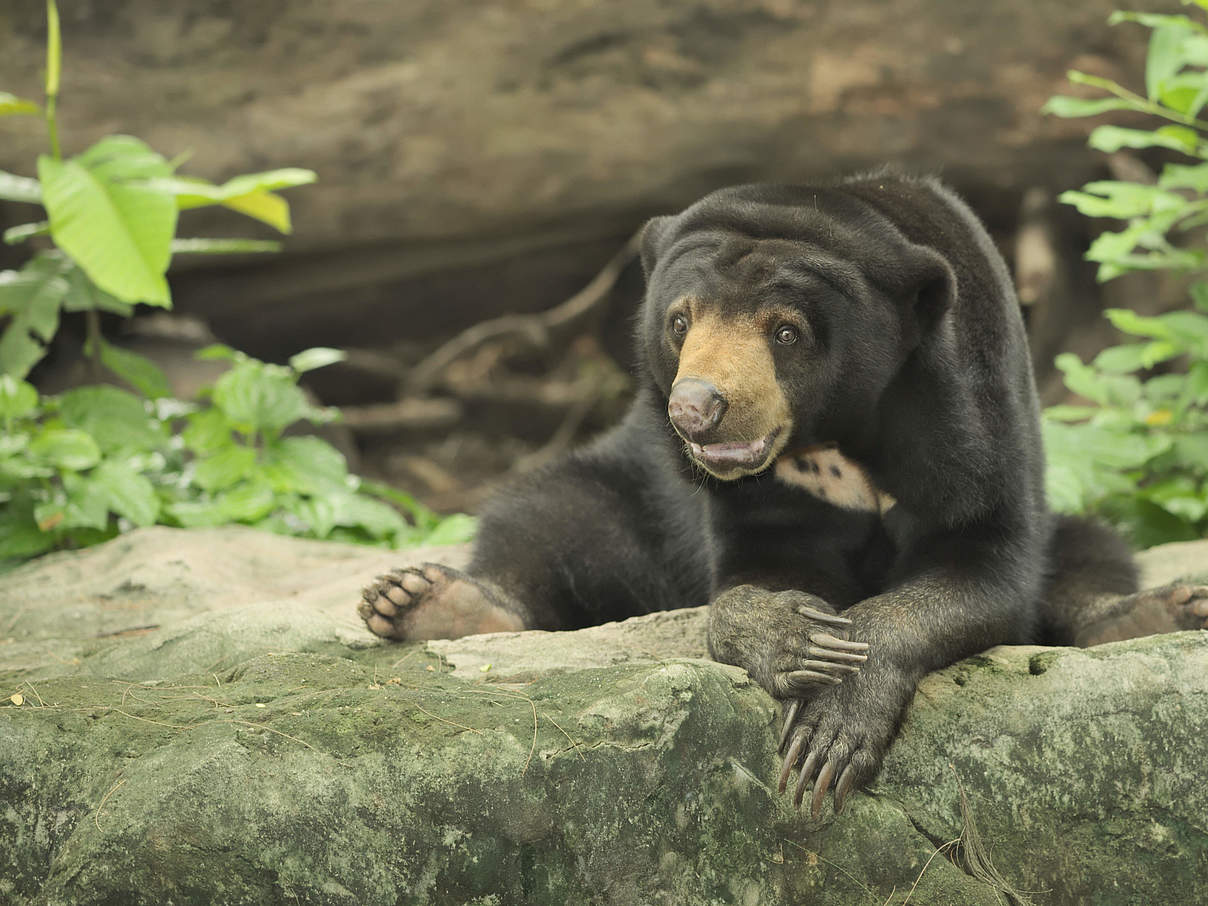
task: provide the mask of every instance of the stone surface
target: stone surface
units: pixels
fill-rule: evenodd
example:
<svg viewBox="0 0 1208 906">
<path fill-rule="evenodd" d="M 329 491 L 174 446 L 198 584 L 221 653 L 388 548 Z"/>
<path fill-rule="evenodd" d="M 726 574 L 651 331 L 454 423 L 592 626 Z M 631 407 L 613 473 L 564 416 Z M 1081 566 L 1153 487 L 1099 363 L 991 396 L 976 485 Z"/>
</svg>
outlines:
<svg viewBox="0 0 1208 906">
<path fill-rule="evenodd" d="M 671 212 L 716 186 L 745 181 L 808 181 L 891 160 L 945 174 L 997 228 L 1012 229 L 1022 191 L 1035 185 L 1056 193 L 1101 174 L 1102 157 L 1083 148 L 1089 124 L 1039 115 L 1071 65 L 1139 84 L 1146 36 L 1137 25 L 1110 29 L 1105 20 L 1119 0 L 1072 3 L 945 0 L 895 0 L 893 4 L 756 0 L 680 2 L 542 0 L 502 3 L 415 0 L 409 3 L 197 0 L 183 5 L 141 0 L 63 3 L 64 67 L 59 110 L 63 148 L 73 154 L 109 131 L 138 135 L 169 157 L 192 152 L 187 171 L 214 179 L 292 164 L 316 169 L 320 183 L 291 193 L 297 231 L 284 255 L 238 262 L 182 259 L 173 279 L 178 308 L 207 315 L 223 339 L 237 338 L 250 353 L 288 355 L 308 345 L 364 345 L 434 336 L 503 310 L 544 309 L 578 289 L 648 215 Z M 44 6 L 25 2 L 0 9 L 6 59 L 3 90 L 38 98 L 43 64 Z M 36 119 L 0 120 L 0 168 L 29 175 L 46 136 Z M 228 211 L 187 213 L 185 232 L 224 235 L 257 230 Z M 1137 0 L 1130 8 L 1169 10 L 1170 0 Z M 12 205 L 0 218 L 19 223 L 32 209 Z"/>
<path fill-rule="evenodd" d="M 853 797 L 844 815 L 811 822 L 775 792 L 777 708 L 741 671 L 705 660 L 703 608 L 672 612 L 570 633 L 514 633 L 424 644 L 386 645 L 365 632 L 351 609 L 358 586 L 386 566 L 431 559 L 464 563 L 465 549 L 396 553 L 287 539 L 240 529 L 189 532 L 155 527 L 90 550 L 48 556 L 0 579 L 0 901 L 20 906 L 72 904 L 685 904 L 996 904 L 1001 886 L 972 870 L 967 852 L 984 850 L 1007 882 L 1039 903 L 1196 902 L 1208 865 L 1208 791 L 1203 782 L 1203 741 L 1208 722 L 1208 633 L 1180 633 L 1092 649 L 997 648 L 926 678 L 876 786 Z M 1143 557 L 1152 583 L 1208 571 L 1208 545 L 1159 548 Z"/>
</svg>

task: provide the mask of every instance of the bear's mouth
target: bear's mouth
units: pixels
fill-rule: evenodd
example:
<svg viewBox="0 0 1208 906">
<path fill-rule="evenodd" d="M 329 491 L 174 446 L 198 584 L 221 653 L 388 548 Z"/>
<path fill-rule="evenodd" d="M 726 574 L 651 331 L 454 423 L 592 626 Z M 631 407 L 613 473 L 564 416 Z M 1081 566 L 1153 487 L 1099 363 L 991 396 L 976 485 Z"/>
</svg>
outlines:
<svg viewBox="0 0 1208 906">
<path fill-rule="evenodd" d="M 752 474 L 759 471 L 767 465 L 771 458 L 775 442 L 782 431 L 779 427 L 760 439 L 746 442 L 730 442 L 707 444 L 688 442 L 687 446 L 693 459 L 718 478 L 734 478 L 744 474 Z"/>
</svg>

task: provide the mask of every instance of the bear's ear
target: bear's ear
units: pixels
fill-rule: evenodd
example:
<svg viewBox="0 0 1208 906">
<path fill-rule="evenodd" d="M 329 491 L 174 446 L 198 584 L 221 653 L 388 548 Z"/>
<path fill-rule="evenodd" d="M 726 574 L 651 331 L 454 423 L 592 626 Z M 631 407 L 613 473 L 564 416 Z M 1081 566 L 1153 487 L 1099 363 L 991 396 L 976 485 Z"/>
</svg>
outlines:
<svg viewBox="0 0 1208 906">
<path fill-rule="evenodd" d="M 917 261 L 910 278 L 910 289 L 907 297 L 913 306 L 914 317 L 923 335 L 930 332 L 953 304 L 956 298 L 957 289 L 955 273 L 947 260 L 933 249 L 916 246 Z"/>
<path fill-rule="evenodd" d="M 663 250 L 663 240 L 674 217 L 661 216 L 653 218 L 646 223 L 641 232 L 640 243 L 641 258 L 645 277 L 649 279 L 658 257 Z"/>
</svg>

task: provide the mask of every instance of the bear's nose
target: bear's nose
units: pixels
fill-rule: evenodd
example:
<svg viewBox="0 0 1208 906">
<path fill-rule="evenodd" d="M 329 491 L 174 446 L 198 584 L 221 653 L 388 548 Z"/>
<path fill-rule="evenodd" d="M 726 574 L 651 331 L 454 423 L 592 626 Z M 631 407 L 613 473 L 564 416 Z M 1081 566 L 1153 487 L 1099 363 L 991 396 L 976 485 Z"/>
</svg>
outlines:
<svg viewBox="0 0 1208 906">
<path fill-rule="evenodd" d="M 698 378 L 683 378 L 671 388 L 668 404 L 668 414 L 672 423 L 681 434 L 690 441 L 699 442 L 705 434 L 719 424 L 727 409 L 729 403 L 712 384 Z"/>
</svg>

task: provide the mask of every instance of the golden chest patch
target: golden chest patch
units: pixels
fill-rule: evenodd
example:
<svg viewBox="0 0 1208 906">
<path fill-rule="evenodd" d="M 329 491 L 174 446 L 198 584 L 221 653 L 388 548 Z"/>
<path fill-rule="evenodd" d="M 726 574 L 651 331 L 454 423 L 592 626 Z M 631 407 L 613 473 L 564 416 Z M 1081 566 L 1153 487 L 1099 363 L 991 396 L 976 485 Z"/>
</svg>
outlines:
<svg viewBox="0 0 1208 906">
<path fill-rule="evenodd" d="M 802 489 L 838 507 L 865 512 L 875 512 L 883 515 L 897 503 L 895 499 L 875 486 L 865 470 L 853 460 L 843 456 L 834 445 L 817 445 L 781 455 L 774 466 L 774 473 L 777 479 L 785 483 Z"/>
</svg>

